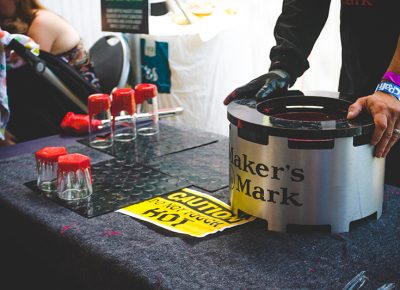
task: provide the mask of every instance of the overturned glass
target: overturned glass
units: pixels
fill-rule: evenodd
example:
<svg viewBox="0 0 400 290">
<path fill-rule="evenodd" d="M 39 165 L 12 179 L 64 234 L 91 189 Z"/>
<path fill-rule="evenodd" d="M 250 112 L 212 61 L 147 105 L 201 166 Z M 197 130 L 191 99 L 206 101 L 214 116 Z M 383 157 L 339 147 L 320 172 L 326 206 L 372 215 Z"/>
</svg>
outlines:
<svg viewBox="0 0 400 290">
<path fill-rule="evenodd" d="M 57 172 L 58 164 L 57 166 L 58 158 L 59 157 L 67 154 L 67 150 L 63 147 L 44 147 L 35 153 L 37 173 L 37 186 L 41 191 L 46 192 L 53 192 L 57 190 Z"/>
</svg>

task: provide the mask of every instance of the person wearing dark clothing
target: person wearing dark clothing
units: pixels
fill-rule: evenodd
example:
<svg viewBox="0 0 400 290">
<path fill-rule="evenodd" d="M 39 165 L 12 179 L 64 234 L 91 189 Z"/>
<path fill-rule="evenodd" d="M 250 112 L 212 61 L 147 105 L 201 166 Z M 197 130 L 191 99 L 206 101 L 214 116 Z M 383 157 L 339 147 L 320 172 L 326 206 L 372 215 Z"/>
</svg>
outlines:
<svg viewBox="0 0 400 290">
<path fill-rule="evenodd" d="M 374 120 L 375 128 L 371 142 L 375 147 L 375 157 L 387 157 L 386 164 L 386 182 L 393 184 L 400 185 L 400 174 L 396 174 L 396 161 L 400 161 L 400 143 L 395 144 L 400 137 L 400 44 L 399 40 L 400 22 L 398 15 L 400 8 L 400 0 L 341 0 L 340 27 L 342 50 L 342 64 L 339 83 L 339 90 L 341 97 L 355 103 L 349 107 L 348 119 L 353 119 L 362 111 L 370 112 Z M 224 105 L 237 98 L 256 98 L 257 100 L 284 95 L 288 88 L 309 68 L 308 57 L 328 17 L 331 0 L 284 0 L 282 12 L 277 21 L 274 32 L 276 44 L 270 51 L 271 64 L 268 72 L 245 85 L 236 89 L 225 98 Z"/>
</svg>

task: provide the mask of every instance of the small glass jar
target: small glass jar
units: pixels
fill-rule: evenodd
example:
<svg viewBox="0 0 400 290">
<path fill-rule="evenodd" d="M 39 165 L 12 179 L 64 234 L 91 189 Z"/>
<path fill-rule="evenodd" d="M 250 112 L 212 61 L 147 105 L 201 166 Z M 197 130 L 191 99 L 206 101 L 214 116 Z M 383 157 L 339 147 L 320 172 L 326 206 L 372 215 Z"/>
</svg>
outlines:
<svg viewBox="0 0 400 290">
<path fill-rule="evenodd" d="M 112 119 L 112 125 L 114 140 L 117 141 L 131 141 L 136 139 L 136 124 L 135 101 L 134 97 L 135 91 L 130 88 L 120 88 L 116 89 L 112 92 L 112 101 L 111 105 Z"/>
<path fill-rule="evenodd" d="M 77 154 L 70 154 L 58 157 L 57 187 L 57 192 L 59 198 L 64 200 L 71 201 L 87 198 L 91 195 L 93 191 L 92 186 L 92 178 L 90 162 L 90 158 L 84 155 L 75 153 Z"/>
<path fill-rule="evenodd" d="M 158 92 L 157 90 L 157 86 L 153 84 L 144 83 L 142 84 L 138 84 L 135 88 L 135 99 L 137 106 L 138 119 L 137 124 L 137 133 L 143 136 L 156 135 L 159 131 L 159 124 L 158 105 L 157 96 Z"/>
<path fill-rule="evenodd" d="M 67 150 L 63 147 L 44 147 L 35 153 L 37 173 L 37 186 L 41 191 L 48 192 L 55 192 L 57 189 L 57 165 L 58 157 L 62 156 L 67 154 Z"/>
<path fill-rule="evenodd" d="M 110 110 L 111 106 L 111 102 L 110 98 L 108 94 L 91 94 L 88 99 L 89 125 L 89 141 L 91 147 L 101 149 L 111 147 L 113 144 L 113 135 L 111 125 L 111 114 Z"/>
</svg>

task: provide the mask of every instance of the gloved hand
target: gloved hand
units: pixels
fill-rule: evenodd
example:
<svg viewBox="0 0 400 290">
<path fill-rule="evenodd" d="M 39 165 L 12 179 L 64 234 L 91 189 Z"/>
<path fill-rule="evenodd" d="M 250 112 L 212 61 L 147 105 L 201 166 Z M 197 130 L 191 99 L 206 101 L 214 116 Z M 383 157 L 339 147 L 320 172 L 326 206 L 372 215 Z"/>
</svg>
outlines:
<svg viewBox="0 0 400 290">
<path fill-rule="evenodd" d="M 232 101 L 237 99 L 250 98 L 256 99 L 257 101 L 261 101 L 266 99 L 270 97 L 277 97 L 283 95 L 287 90 L 290 85 L 290 77 L 288 73 L 282 70 L 273 70 L 251 81 L 247 84 L 236 89 L 227 96 L 224 101 L 224 104 L 227 105 Z"/>
</svg>

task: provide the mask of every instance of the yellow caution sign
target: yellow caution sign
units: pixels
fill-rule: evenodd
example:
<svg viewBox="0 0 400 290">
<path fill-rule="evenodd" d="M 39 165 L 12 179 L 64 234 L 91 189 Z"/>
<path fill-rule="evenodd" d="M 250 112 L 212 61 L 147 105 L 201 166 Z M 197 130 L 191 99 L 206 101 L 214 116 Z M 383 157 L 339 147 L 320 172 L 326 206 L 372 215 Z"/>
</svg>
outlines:
<svg viewBox="0 0 400 290">
<path fill-rule="evenodd" d="M 190 189 L 183 189 L 183 190 L 144 201 L 119 210 L 117 211 L 128 215 L 157 225 L 174 232 L 190 235 L 196 237 L 201 237 L 232 227 L 246 223 L 255 219 L 254 217 L 244 218 L 239 218 L 232 213 L 230 206 L 219 200 L 209 195 Z"/>
</svg>

